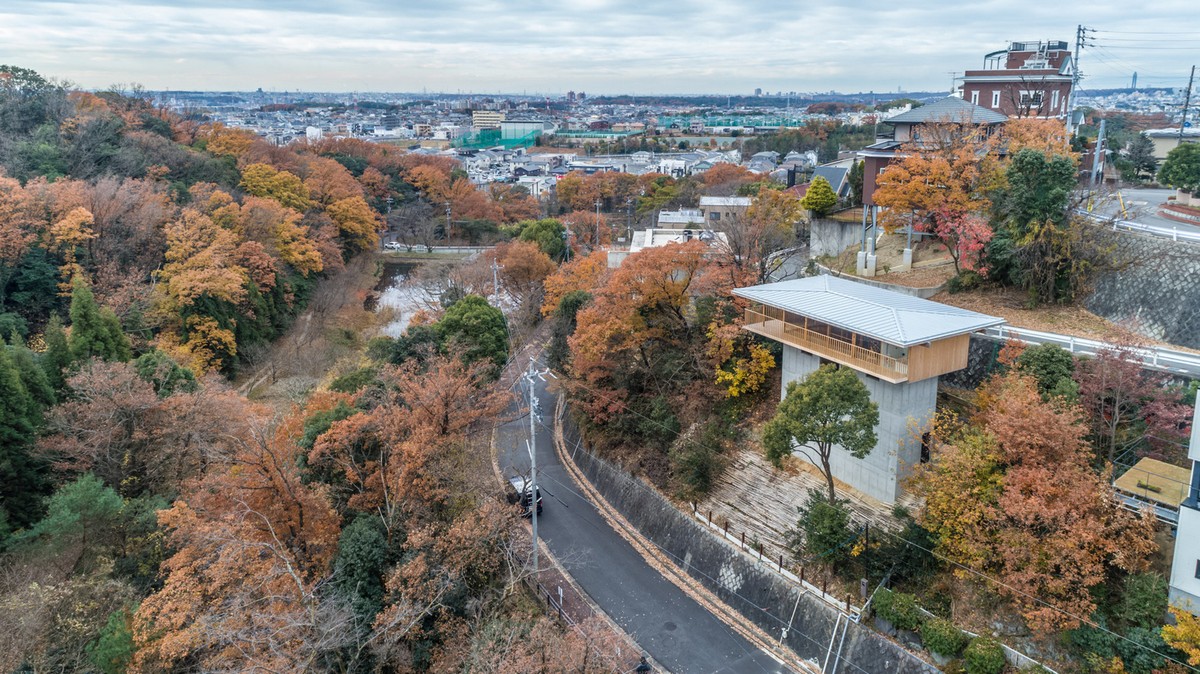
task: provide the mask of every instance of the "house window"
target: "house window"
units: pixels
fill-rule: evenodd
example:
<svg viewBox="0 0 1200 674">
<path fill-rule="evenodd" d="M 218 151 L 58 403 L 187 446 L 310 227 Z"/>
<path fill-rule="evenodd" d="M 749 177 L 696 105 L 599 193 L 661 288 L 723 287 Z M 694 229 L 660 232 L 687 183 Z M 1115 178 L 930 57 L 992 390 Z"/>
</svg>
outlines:
<svg viewBox="0 0 1200 674">
<path fill-rule="evenodd" d="M 971 91 L 971 103 L 978 106 L 979 98 L 979 91 Z"/>
<path fill-rule="evenodd" d="M 1052 110 L 1058 108 L 1059 106 L 1060 93 L 1059 90 L 1054 90 L 1052 93 L 1052 101 L 1050 106 Z"/>
<path fill-rule="evenodd" d="M 1022 108 L 1040 108 L 1042 104 L 1044 91 L 1022 91 L 1020 95 L 1020 104 Z"/>
<path fill-rule="evenodd" d="M 995 108 L 999 107 L 1000 101 L 1000 92 L 995 90 L 992 94 L 992 100 L 991 107 Z"/>
</svg>

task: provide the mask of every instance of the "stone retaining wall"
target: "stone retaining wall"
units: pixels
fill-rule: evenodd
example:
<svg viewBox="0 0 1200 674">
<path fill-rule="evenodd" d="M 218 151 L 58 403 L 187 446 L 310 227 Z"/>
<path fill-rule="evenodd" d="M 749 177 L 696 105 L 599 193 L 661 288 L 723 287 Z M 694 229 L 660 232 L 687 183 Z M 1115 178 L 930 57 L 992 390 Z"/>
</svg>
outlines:
<svg viewBox="0 0 1200 674">
<path fill-rule="evenodd" d="M 1086 300 L 1085 305 L 1090 311 L 1117 323 L 1128 323 L 1137 331 L 1151 338 L 1190 348 L 1200 348 L 1200 244 L 1132 234 L 1121 236 L 1118 255 L 1132 261 L 1130 267 L 1099 279 L 1091 296 Z"/>
</svg>

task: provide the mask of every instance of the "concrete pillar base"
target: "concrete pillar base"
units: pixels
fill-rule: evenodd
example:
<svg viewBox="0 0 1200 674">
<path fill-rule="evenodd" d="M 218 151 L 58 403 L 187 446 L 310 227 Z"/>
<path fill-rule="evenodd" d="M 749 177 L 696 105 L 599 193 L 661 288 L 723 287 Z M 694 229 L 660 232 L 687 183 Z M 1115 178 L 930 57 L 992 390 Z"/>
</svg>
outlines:
<svg viewBox="0 0 1200 674">
<path fill-rule="evenodd" d="M 857 253 L 856 268 L 856 273 L 861 276 L 865 275 L 867 254 L 864 250 Z"/>
<path fill-rule="evenodd" d="M 902 255 L 902 261 L 897 270 L 902 272 L 911 270 L 912 264 L 913 252 L 911 248 L 904 248 Z"/>
<path fill-rule="evenodd" d="M 874 277 L 876 273 L 877 256 L 873 254 L 868 254 L 866 257 L 866 267 L 862 275 L 869 278 Z"/>
</svg>

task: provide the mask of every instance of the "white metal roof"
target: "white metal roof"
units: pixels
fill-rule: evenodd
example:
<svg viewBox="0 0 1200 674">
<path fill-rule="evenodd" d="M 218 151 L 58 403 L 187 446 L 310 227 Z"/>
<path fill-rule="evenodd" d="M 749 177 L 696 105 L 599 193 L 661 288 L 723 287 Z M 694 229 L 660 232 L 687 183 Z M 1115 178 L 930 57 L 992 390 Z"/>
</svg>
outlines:
<svg viewBox="0 0 1200 674">
<path fill-rule="evenodd" d="M 1002 319 L 853 281 L 827 275 L 811 277 L 736 289 L 732 292 L 740 297 L 798 314 L 856 333 L 899 346 L 906 347 L 980 330 L 1005 323 Z"/>
</svg>

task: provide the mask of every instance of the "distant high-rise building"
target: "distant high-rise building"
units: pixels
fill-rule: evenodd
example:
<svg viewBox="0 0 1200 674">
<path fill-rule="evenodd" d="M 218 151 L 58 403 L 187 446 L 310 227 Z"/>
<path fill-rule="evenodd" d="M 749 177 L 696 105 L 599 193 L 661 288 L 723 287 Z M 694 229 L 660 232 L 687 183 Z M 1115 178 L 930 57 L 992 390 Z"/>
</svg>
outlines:
<svg viewBox="0 0 1200 674">
<path fill-rule="evenodd" d="M 962 93 L 964 100 L 1011 117 L 1026 117 L 1066 119 L 1075 66 L 1067 41 L 1012 42 L 1007 49 L 989 53 L 985 57 L 984 70 L 966 70 L 962 79 Z"/>
<path fill-rule="evenodd" d="M 577 101 L 581 103 L 585 100 L 586 100 L 586 93 L 581 91 L 582 92 L 579 92 L 577 97 Z"/>
<path fill-rule="evenodd" d="M 567 91 L 567 99 L 568 103 L 573 104 L 576 102 L 576 93 L 573 91 Z"/>
<path fill-rule="evenodd" d="M 1131 89 L 1137 89 L 1137 72 L 1135 71 L 1132 75 L 1131 85 Z"/>
<path fill-rule="evenodd" d="M 754 93 L 755 96 L 757 97 L 762 95 L 762 89 L 760 88 L 755 88 Z"/>
</svg>

